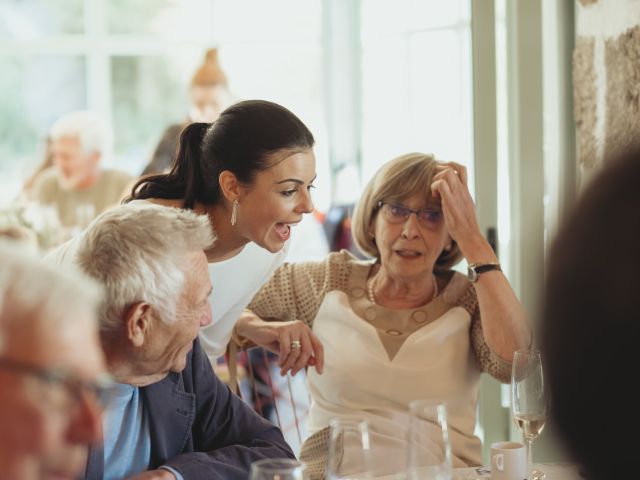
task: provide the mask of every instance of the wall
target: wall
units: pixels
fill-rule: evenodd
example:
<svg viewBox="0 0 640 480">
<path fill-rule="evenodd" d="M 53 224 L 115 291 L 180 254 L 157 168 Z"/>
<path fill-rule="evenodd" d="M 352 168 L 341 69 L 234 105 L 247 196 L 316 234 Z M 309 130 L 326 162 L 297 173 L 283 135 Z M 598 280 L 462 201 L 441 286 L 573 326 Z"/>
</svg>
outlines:
<svg viewBox="0 0 640 480">
<path fill-rule="evenodd" d="M 640 2 L 636 0 L 577 0 L 576 5 L 576 44 L 573 57 L 574 103 L 577 132 L 577 150 L 581 184 L 589 179 L 603 163 L 603 159 L 635 141 L 640 127 Z"/>
</svg>

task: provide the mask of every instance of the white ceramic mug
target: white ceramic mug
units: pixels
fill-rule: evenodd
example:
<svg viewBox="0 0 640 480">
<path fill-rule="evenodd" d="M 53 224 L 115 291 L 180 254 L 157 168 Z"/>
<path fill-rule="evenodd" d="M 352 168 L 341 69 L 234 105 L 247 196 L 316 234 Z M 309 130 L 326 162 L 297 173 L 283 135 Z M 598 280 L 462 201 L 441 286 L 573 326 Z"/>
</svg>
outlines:
<svg viewBox="0 0 640 480">
<path fill-rule="evenodd" d="M 500 442 L 491 444 L 491 480 L 523 480 L 527 478 L 527 454 L 525 445 L 518 442 Z"/>
</svg>

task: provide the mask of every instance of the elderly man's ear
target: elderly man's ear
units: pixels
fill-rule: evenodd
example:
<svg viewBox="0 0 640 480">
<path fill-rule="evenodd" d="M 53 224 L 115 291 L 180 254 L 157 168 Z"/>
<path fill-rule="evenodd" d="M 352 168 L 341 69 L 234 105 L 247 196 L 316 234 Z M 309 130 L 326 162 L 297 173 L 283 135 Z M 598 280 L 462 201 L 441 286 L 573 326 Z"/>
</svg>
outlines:
<svg viewBox="0 0 640 480">
<path fill-rule="evenodd" d="M 136 348 L 142 346 L 150 330 L 152 321 L 151 312 L 151 308 L 149 304 L 144 302 L 137 302 L 129 307 L 125 316 L 125 324 L 128 338 Z"/>
</svg>

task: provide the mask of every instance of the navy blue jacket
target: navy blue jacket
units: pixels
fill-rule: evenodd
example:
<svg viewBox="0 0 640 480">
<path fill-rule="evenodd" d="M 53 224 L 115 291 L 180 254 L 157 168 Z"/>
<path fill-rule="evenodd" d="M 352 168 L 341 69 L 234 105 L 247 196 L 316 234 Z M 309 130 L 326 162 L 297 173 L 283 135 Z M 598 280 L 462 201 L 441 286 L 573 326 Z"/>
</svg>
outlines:
<svg viewBox="0 0 640 480">
<path fill-rule="evenodd" d="M 248 479 L 251 463 L 262 458 L 296 458 L 278 428 L 258 415 L 215 376 L 208 358 L 197 340 L 187 358 L 186 368 L 180 373 L 172 373 L 162 380 L 140 389 L 150 427 L 151 451 L 150 470 L 163 465 L 169 466 L 181 473 L 185 480 L 206 479 Z M 85 475 L 87 480 L 101 480 L 103 476 L 104 456 L 102 447 L 93 447 L 90 452 Z"/>
</svg>

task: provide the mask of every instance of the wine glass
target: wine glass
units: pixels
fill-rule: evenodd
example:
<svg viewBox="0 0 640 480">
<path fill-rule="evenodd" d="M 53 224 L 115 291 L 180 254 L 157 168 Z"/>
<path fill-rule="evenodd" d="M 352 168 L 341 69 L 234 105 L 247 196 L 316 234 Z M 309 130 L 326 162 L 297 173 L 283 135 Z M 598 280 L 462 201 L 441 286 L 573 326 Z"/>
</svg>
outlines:
<svg viewBox="0 0 640 480">
<path fill-rule="evenodd" d="M 410 420 L 408 438 L 409 442 L 408 451 L 408 459 L 407 478 L 411 480 L 450 480 L 452 476 L 452 470 L 451 449 L 447 421 L 446 407 L 444 403 L 427 400 L 417 400 L 410 403 Z"/>
<path fill-rule="evenodd" d="M 532 452 L 531 445 L 533 440 L 540 434 L 544 427 L 546 418 L 546 401 L 544 387 L 542 361 L 540 352 L 534 349 L 528 350 L 519 350 L 515 352 L 512 366 L 511 385 L 511 407 L 514 421 L 522 432 L 527 449 L 527 470 L 529 479 L 534 480 L 543 476 L 541 472 L 532 470 Z"/>
<path fill-rule="evenodd" d="M 327 480 L 367 480 L 373 478 L 371 448 L 369 435 L 368 424 L 366 420 L 349 418 L 333 418 L 330 422 L 330 436 L 327 471 Z"/>
<path fill-rule="evenodd" d="M 308 480 L 309 477 L 306 471 L 306 467 L 304 463 L 293 459 L 275 459 L 269 458 L 256 461 L 252 463 L 251 468 L 250 480 Z"/>
</svg>

